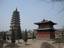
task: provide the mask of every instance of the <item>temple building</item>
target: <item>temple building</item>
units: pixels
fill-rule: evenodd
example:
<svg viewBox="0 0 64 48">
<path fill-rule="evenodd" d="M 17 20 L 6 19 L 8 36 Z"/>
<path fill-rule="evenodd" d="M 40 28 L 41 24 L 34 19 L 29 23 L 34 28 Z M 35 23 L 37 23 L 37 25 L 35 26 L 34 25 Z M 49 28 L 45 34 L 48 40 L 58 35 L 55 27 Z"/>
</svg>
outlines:
<svg viewBox="0 0 64 48">
<path fill-rule="evenodd" d="M 38 39 L 54 39 L 55 37 L 55 30 L 53 26 L 54 25 L 56 25 L 56 23 L 54 23 L 54 22 L 43 19 L 43 21 L 35 23 L 37 26 L 38 24 L 38 28 L 34 30 L 38 33 L 36 33 Z"/>
<path fill-rule="evenodd" d="M 14 31 L 14 33 L 13 37 L 14 35 L 16 40 L 17 39 L 21 38 L 21 31 L 20 22 L 20 18 L 19 11 L 17 9 L 17 7 L 15 11 L 14 9 L 12 16 L 10 29 L 11 34 L 11 36 Z"/>
</svg>

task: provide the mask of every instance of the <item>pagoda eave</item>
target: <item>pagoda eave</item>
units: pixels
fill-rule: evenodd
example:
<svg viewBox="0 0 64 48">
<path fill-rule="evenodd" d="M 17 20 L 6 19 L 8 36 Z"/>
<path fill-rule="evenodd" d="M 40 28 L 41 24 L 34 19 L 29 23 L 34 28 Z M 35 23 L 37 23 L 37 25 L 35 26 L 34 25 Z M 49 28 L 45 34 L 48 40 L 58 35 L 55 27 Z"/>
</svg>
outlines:
<svg viewBox="0 0 64 48">
<path fill-rule="evenodd" d="M 57 31 L 54 29 L 34 29 L 37 31 Z"/>
</svg>

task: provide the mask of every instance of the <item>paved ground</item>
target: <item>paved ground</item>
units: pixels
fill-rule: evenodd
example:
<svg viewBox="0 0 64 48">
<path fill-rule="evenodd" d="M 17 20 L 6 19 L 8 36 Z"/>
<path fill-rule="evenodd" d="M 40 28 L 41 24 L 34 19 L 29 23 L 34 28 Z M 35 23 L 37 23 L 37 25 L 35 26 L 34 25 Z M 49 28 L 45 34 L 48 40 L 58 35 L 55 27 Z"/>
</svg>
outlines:
<svg viewBox="0 0 64 48">
<path fill-rule="evenodd" d="M 41 48 L 41 45 L 45 42 L 49 43 L 50 44 L 56 48 L 59 48 L 57 44 L 53 44 L 53 41 L 47 40 L 34 40 L 30 39 L 32 40 L 28 40 L 27 44 L 25 46 L 25 41 L 24 43 L 22 39 L 22 42 L 21 39 L 19 44 L 17 40 L 16 43 L 15 47 L 16 45 L 16 47 L 13 48 Z M 5 48 L 5 46 L 8 46 L 6 48 L 10 48 L 8 44 L 11 44 L 9 43 L 5 44 L 4 44 L 4 48 Z M 9 42 L 10 42 L 10 41 L 9 40 Z M 61 46 L 62 46 L 62 45 L 61 44 Z M 12 48 L 12 47 L 11 46 L 11 48 Z M 61 47 L 60 46 L 60 48 L 61 48 Z"/>
</svg>

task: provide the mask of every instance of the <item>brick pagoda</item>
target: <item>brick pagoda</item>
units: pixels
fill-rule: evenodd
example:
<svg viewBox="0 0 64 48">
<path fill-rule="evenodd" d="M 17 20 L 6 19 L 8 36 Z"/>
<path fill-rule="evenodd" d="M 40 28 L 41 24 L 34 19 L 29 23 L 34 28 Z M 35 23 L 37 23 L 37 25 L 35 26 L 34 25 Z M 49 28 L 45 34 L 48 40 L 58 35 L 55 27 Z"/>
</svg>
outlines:
<svg viewBox="0 0 64 48">
<path fill-rule="evenodd" d="M 11 35 L 12 35 L 14 31 L 14 35 L 12 36 L 15 36 L 15 39 L 20 39 L 21 37 L 21 31 L 20 22 L 20 18 L 19 11 L 17 9 L 17 7 L 15 11 L 14 9 L 12 16 L 11 23 L 10 29 L 11 27 L 10 32 L 11 30 Z"/>
</svg>

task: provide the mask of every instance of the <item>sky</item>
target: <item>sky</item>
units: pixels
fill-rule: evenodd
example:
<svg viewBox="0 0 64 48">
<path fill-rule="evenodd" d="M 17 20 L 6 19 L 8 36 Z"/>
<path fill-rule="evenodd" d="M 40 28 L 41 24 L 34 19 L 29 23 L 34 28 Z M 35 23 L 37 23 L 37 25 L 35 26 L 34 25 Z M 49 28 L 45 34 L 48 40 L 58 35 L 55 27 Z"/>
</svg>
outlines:
<svg viewBox="0 0 64 48">
<path fill-rule="evenodd" d="M 11 24 L 11 18 L 14 10 L 17 8 L 20 13 L 21 24 L 21 28 L 22 30 L 29 29 L 27 30 L 31 29 L 30 30 L 36 29 L 39 27 L 33 23 L 38 22 L 44 20 L 42 19 L 50 20 L 58 24 L 53 27 L 58 28 L 62 28 L 64 25 L 64 1 L 59 1 L 61 2 L 57 1 L 59 2 L 53 2 L 50 0 L 0 0 L 0 31 L 9 31 L 10 29 L 10 24 L 11 26 L 10 22 Z"/>
</svg>

